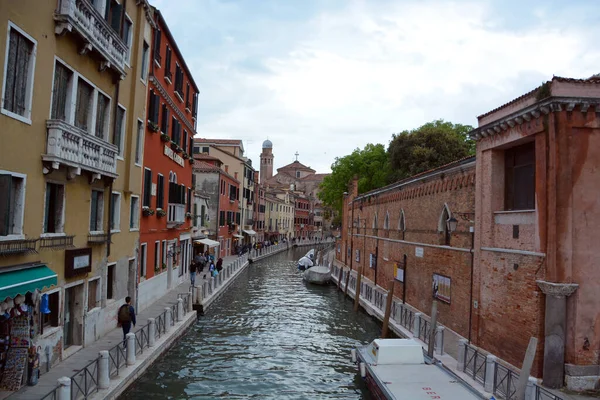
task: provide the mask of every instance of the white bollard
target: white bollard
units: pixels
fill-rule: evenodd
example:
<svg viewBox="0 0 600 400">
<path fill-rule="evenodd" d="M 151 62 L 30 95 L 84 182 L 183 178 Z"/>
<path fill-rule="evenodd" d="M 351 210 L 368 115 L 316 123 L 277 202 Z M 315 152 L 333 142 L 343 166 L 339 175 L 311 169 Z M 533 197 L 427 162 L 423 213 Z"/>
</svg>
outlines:
<svg viewBox="0 0 600 400">
<path fill-rule="evenodd" d="M 468 342 L 466 339 L 459 339 L 458 344 L 458 352 L 457 369 L 461 372 L 465 371 L 464 370 L 464 365 L 466 350 L 466 346 Z"/>
<path fill-rule="evenodd" d="M 58 387 L 59 385 L 57 400 L 70 400 L 71 398 L 71 379 L 68 377 L 63 377 L 58 379 Z"/>
<path fill-rule="evenodd" d="M 166 320 L 165 323 L 165 333 L 168 333 L 170 330 L 172 322 L 171 309 L 170 307 L 165 307 L 166 314 L 165 315 Z"/>
<path fill-rule="evenodd" d="M 110 386 L 109 363 L 109 351 L 104 350 L 99 352 L 99 357 L 100 357 L 99 361 L 98 370 L 98 389 L 106 389 Z"/>
<path fill-rule="evenodd" d="M 422 314 L 423 313 L 415 313 L 414 315 L 413 330 L 412 332 L 414 337 L 419 337 L 420 323 L 420 318 Z"/>
<path fill-rule="evenodd" d="M 148 331 L 149 337 L 149 347 L 153 347 L 155 345 L 156 335 L 156 322 L 155 318 L 150 318 L 148 319 L 149 327 Z"/>
<path fill-rule="evenodd" d="M 536 392 L 535 384 L 537 383 L 537 379 L 534 377 L 529 376 L 528 380 L 525 395 L 525 400 L 536 400 L 536 395 L 535 390 Z"/>
<path fill-rule="evenodd" d="M 437 326 L 436 330 L 435 345 L 435 350 L 438 355 L 443 355 L 444 351 L 444 327 L 442 326 Z"/>
<path fill-rule="evenodd" d="M 360 376 L 363 378 L 367 377 L 366 376 L 366 367 L 364 362 L 360 362 L 359 365 Z"/>
<path fill-rule="evenodd" d="M 356 349 L 351 349 L 351 357 L 352 363 L 356 363 L 357 360 Z"/>
<path fill-rule="evenodd" d="M 182 298 L 178 298 L 177 303 L 178 301 L 177 308 L 177 322 L 178 322 L 182 321 L 183 317 L 183 300 Z"/>
<path fill-rule="evenodd" d="M 188 295 L 188 312 L 191 312 L 193 308 L 193 293 L 190 289 L 190 291 Z"/>
<path fill-rule="evenodd" d="M 487 355 L 486 360 L 485 382 L 484 386 L 484 390 L 489 393 L 493 392 L 494 379 L 495 371 L 495 362 L 497 358 L 493 355 Z"/>
<path fill-rule="evenodd" d="M 201 304 L 202 300 L 202 296 L 204 284 L 201 286 L 199 286 L 195 288 L 196 292 L 195 300 L 195 304 Z"/>
<path fill-rule="evenodd" d="M 127 365 L 134 365 L 136 361 L 135 346 L 136 345 L 135 334 L 133 333 L 128 333 L 126 336 L 127 345 L 126 352 L 126 361 Z"/>
</svg>

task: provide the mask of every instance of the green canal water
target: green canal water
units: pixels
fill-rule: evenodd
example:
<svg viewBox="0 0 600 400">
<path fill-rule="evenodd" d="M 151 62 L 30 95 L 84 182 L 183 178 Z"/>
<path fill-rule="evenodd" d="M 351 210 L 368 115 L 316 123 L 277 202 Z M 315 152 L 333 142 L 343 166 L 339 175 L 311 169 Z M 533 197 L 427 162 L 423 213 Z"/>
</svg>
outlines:
<svg viewBox="0 0 600 400">
<path fill-rule="evenodd" d="M 128 399 L 370 399 L 369 394 L 350 359 L 350 350 L 358 345 L 367 343 L 380 335 L 380 324 L 362 312 L 354 313 L 352 301 L 332 286 L 323 287 L 305 284 L 295 263 L 308 249 L 294 249 L 250 265 L 218 299 L 175 346 L 157 360 L 120 398 Z"/>
</svg>

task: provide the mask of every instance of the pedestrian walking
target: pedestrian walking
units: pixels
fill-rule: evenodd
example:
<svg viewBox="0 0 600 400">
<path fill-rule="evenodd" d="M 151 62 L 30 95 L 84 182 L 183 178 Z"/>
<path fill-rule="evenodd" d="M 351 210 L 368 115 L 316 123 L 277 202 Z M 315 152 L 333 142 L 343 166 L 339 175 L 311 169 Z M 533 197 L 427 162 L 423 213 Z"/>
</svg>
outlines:
<svg viewBox="0 0 600 400">
<path fill-rule="evenodd" d="M 197 271 L 197 265 L 196 261 L 193 261 L 190 265 L 189 269 L 190 273 L 191 286 L 194 287 L 195 287 L 195 282 Z"/>
<path fill-rule="evenodd" d="M 223 259 L 221 258 L 220 257 L 217 261 L 216 268 L 218 272 L 221 272 L 223 268 L 222 263 L 223 265 Z"/>
<path fill-rule="evenodd" d="M 125 299 L 125 303 L 119 308 L 118 315 L 118 324 L 122 327 L 123 333 L 123 346 L 127 347 L 126 336 L 130 331 L 133 323 L 134 328 L 136 324 L 136 319 L 134 307 L 131 304 L 131 297 L 127 296 Z"/>
</svg>

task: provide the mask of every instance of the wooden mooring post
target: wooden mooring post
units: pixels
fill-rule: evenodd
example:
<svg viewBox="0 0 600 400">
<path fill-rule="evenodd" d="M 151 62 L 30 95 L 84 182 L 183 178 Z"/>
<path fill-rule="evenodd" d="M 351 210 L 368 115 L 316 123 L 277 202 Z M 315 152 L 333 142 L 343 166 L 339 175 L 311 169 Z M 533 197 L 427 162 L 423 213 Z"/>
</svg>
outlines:
<svg viewBox="0 0 600 400">
<path fill-rule="evenodd" d="M 388 289 L 386 305 L 382 329 L 382 333 L 381 337 L 384 338 L 388 337 L 389 324 L 389 320 L 391 315 L 391 310 L 393 302 L 394 288 L 394 280 L 390 280 L 388 284 Z"/>
</svg>

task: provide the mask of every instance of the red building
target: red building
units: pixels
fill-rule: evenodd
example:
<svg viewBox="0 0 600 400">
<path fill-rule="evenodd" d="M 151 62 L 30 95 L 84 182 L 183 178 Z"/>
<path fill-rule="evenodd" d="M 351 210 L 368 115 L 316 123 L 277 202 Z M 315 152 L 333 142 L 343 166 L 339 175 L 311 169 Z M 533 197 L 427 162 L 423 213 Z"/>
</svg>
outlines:
<svg viewBox="0 0 600 400">
<path fill-rule="evenodd" d="M 142 204 L 142 214 L 140 226 L 140 244 L 139 297 L 141 302 L 152 301 L 185 278 L 192 254 L 191 233 L 192 174 L 193 162 L 191 158 L 193 137 L 195 133 L 198 89 L 170 31 L 159 10 L 153 8 L 155 24 L 151 46 L 144 45 L 150 52 L 152 61 L 149 66 L 147 118 L 144 145 Z"/>
<path fill-rule="evenodd" d="M 295 230 L 294 228 L 296 238 L 307 238 L 312 237 L 312 225 L 310 225 L 310 204 L 309 199 L 305 196 L 300 194 L 296 194 L 295 201 Z"/>
</svg>

